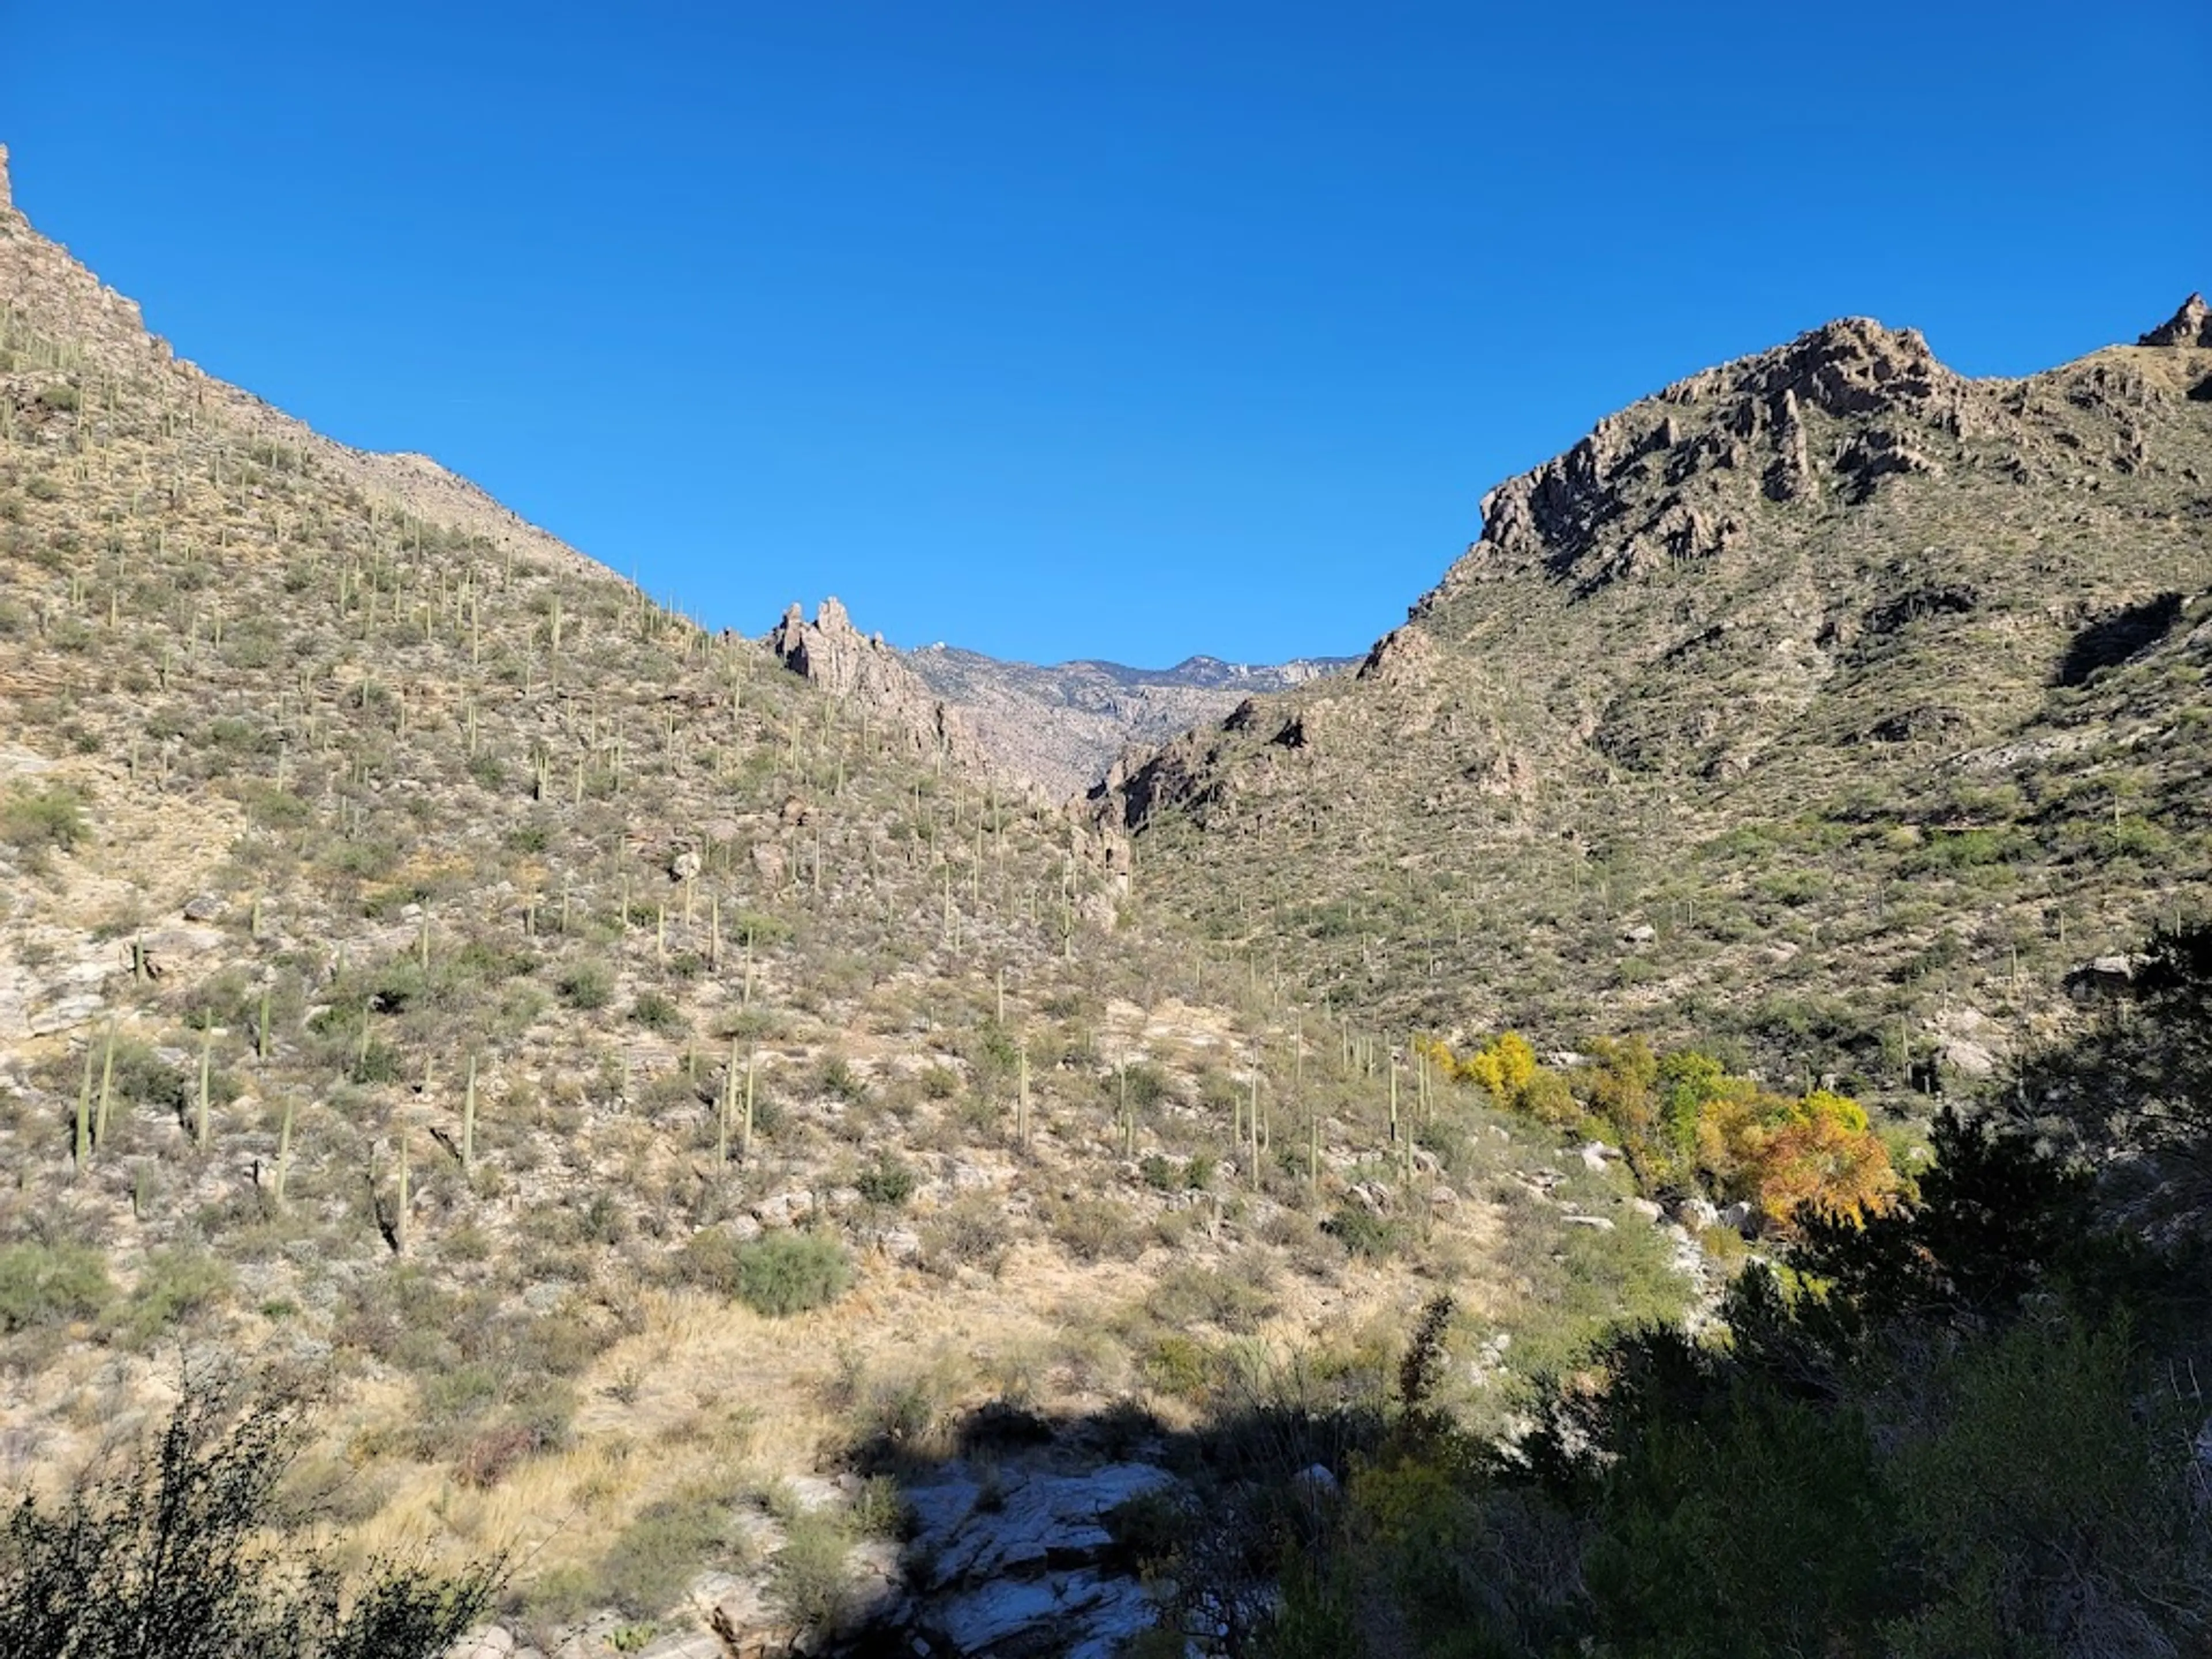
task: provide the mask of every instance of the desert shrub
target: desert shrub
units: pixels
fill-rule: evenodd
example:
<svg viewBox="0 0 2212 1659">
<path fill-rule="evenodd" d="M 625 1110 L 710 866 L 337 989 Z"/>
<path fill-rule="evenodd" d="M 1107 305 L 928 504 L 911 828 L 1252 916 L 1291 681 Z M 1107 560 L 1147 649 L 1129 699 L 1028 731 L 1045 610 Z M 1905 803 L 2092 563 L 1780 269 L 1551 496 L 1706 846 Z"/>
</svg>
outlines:
<svg viewBox="0 0 2212 1659">
<path fill-rule="evenodd" d="M 588 959 L 568 964 L 556 978 L 556 991 L 565 1006 L 578 1011 L 593 1011 L 605 1007 L 612 999 L 615 981 L 612 969 L 601 962 Z"/>
<path fill-rule="evenodd" d="M 1108 1259 L 1133 1260 L 1142 1254 L 1146 1243 L 1146 1232 L 1138 1218 L 1123 1206 L 1103 1198 L 1079 1198 L 1050 1206 L 1045 1219 L 1054 1237 L 1073 1259 L 1088 1264 Z"/>
<path fill-rule="evenodd" d="M 817 1235 L 786 1232 L 742 1243 L 728 1232 L 711 1230 L 694 1236 L 679 1256 L 678 1271 L 690 1282 L 743 1302 L 762 1314 L 780 1317 L 812 1310 L 835 1301 L 850 1285 L 851 1265 L 846 1251 L 835 1240 Z"/>
<path fill-rule="evenodd" d="M 598 1566 L 599 1597 L 635 1619 L 662 1614 L 680 1600 L 687 1581 L 706 1559 L 743 1567 L 747 1534 L 738 1524 L 732 1493 L 709 1485 L 690 1487 L 647 1506 L 613 1540 Z"/>
<path fill-rule="evenodd" d="M 1275 1311 L 1279 1299 L 1247 1274 L 1187 1265 L 1165 1274 L 1146 1299 L 1146 1310 L 1164 1325 L 1178 1329 L 1207 1322 L 1232 1332 L 1249 1333 Z"/>
<path fill-rule="evenodd" d="M 1127 1101 L 1133 1110 L 1146 1111 L 1156 1106 L 1172 1091 L 1168 1074 L 1158 1066 L 1147 1060 L 1127 1066 L 1122 1074 L 1121 1085 L 1126 1087 Z"/>
<path fill-rule="evenodd" d="M 797 1626 L 807 1630 L 833 1630 L 842 1622 L 849 1605 L 851 1586 L 848 1559 L 850 1539 L 836 1517 L 817 1511 L 798 1515 L 787 1524 L 786 1541 L 770 1565 L 767 1591 L 769 1601 Z"/>
<path fill-rule="evenodd" d="M 1212 1383 L 1217 1368 L 1214 1358 L 1202 1344 L 1183 1333 L 1172 1331 L 1160 1334 L 1143 1356 L 1142 1370 L 1147 1383 L 1160 1394 L 1191 1401 L 1201 1400 Z"/>
<path fill-rule="evenodd" d="M 1336 1238 L 1352 1255 L 1378 1259 L 1395 1254 L 1405 1244 L 1404 1231 L 1395 1221 L 1371 1212 L 1359 1204 L 1348 1202 L 1339 1206 L 1322 1225 L 1322 1230 Z"/>
<path fill-rule="evenodd" d="M 0 807 L 0 838 L 25 854 L 35 855 L 50 850 L 71 851 L 88 834 L 82 795 L 66 785 L 57 785 L 40 792 L 19 791 Z"/>
<path fill-rule="evenodd" d="M 917 1181 L 913 1168 L 895 1156 L 886 1153 L 855 1177 L 854 1184 L 865 1202 L 882 1207 L 895 1207 L 904 1204 L 912 1194 Z"/>
<path fill-rule="evenodd" d="M 105 1309 L 112 1293 L 103 1255 L 94 1249 L 78 1245 L 28 1243 L 0 1247 L 0 1333 L 9 1333 L 37 1326 L 97 1317 Z"/>
<path fill-rule="evenodd" d="M 179 1324 L 219 1304 L 229 1295 L 234 1279 L 228 1265 L 211 1255 L 182 1247 L 150 1252 L 141 1268 L 139 1280 L 116 1316 L 116 1338 L 129 1346 L 143 1346 L 173 1333 Z"/>
<path fill-rule="evenodd" d="M 1182 1162 L 1156 1154 L 1149 1155 L 1141 1161 L 1139 1173 L 1148 1186 L 1160 1192 L 1199 1191 L 1208 1188 L 1218 1169 L 1218 1160 L 1212 1153 L 1200 1152 Z M 1304 1170 L 1302 1159 L 1295 1157 L 1291 1160 L 1297 1169 Z"/>
<path fill-rule="evenodd" d="M 851 1103 L 856 1103 L 865 1099 L 867 1092 L 866 1083 L 842 1054 L 832 1054 L 826 1057 L 821 1066 L 818 1082 L 819 1092 Z"/>
<path fill-rule="evenodd" d="M 0 1651 L 17 1659 L 438 1659 L 486 1611 L 507 1575 L 504 1561 L 479 1562 L 447 1579 L 412 1564 L 376 1560 L 353 1575 L 294 1543 L 309 1519 L 287 1503 L 280 1484 L 307 1439 L 307 1412 L 295 1401 L 240 1401 L 225 1389 L 191 1386 L 155 1438 L 91 1468 L 52 1500 L 27 1492 L 0 1527 Z"/>
<path fill-rule="evenodd" d="M 1012 1230 L 1001 1204 L 986 1195 L 973 1194 L 955 1202 L 936 1215 L 923 1230 L 924 1258 L 934 1270 L 948 1273 L 961 1265 L 975 1266 L 996 1275 L 1012 1241 Z"/>
<path fill-rule="evenodd" d="M 638 1024 L 663 1036 L 677 1035 L 688 1028 L 688 1020 L 677 1003 L 665 994 L 656 990 L 648 989 L 640 993 L 630 1011 L 630 1018 Z"/>
</svg>

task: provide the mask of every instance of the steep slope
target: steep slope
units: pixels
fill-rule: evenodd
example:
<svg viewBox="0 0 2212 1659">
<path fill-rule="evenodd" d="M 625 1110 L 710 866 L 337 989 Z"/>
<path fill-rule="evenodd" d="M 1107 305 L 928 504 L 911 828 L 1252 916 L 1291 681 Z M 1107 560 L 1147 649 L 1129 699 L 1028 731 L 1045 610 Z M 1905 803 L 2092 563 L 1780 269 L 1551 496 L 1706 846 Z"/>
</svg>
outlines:
<svg viewBox="0 0 2212 1659">
<path fill-rule="evenodd" d="M 1044 666 L 1002 660 L 944 644 L 907 653 L 906 662 L 937 696 L 957 710 L 1001 767 L 1035 780 L 1057 799 L 1079 795 L 1095 785 L 1129 745 L 1160 744 L 1191 728 L 1217 721 L 1247 696 L 1288 689 L 1350 667 L 1357 659 L 1304 659 L 1258 667 L 1194 656 L 1166 670 L 1142 670 L 1109 662 L 1083 660 Z"/>
<path fill-rule="evenodd" d="M 2052 1008 L 2062 981 L 2196 900 L 2212 860 L 2206 776 L 2212 571 L 2212 360 L 2200 301 L 2143 340 L 2017 381 L 1970 381 L 1938 363 L 1919 335 L 1852 319 L 1680 383 L 1604 421 L 1570 453 L 1490 493 L 1481 536 L 1352 677 L 1255 702 L 1119 770 L 1097 797 L 1103 817 L 1136 830 L 1142 889 L 1206 916 L 1215 935 L 1365 1018 L 1435 1026 L 1519 1024 L 1564 1042 L 1597 1030 L 1735 1030 L 1784 1076 L 1833 1070 L 1901 1091 L 1912 1064 L 1941 1054 L 1978 1072 Z"/>
<path fill-rule="evenodd" d="M 517 1623 L 589 1627 L 570 1655 L 635 1651 L 656 1622 L 718 1616 L 747 1642 L 867 1600 L 925 1625 L 990 1585 L 935 1582 L 904 1603 L 884 1492 L 824 1481 L 952 1449 L 969 1410 L 988 1401 L 1048 1443 L 1086 1415 L 1123 1455 L 1198 1414 L 1255 1340 L 1326 1347 L 1346 1389 L 1382 1376 L 1392 1333 L 1439 1279 L 1480 1320 L 1559 1333 L 1571 1275 L 1615 1292 L 1666 1275 L 1657 1233 L 1563 1227 L 1561 1202 L 1615 1206 L 1621 1183 L 1600 1169 L 1527 1197 L 1531 1151 L 1440 1107 L 1417 1159 L 1384 1050 L 1185 945 L 1133 926 L 1110 842 L 781 667 L 757 642 L 704 632 L 427 462 L 350 452 L 174 358 L 122 301 L 8 208 L 0 175 L 0 1481 L 55 1475 L 198 1366 L 234 1355 L 309 1372 L 331 1392 L 326 1464 L 354 1548 L 529 1549 Z M 966 1650 L 1055 1644 L 1040 1555 L 1012 1598 L 1030 1610 Z M 1124 1574 L 1110 1603 L 1149 1606 Z"/>
</svg>

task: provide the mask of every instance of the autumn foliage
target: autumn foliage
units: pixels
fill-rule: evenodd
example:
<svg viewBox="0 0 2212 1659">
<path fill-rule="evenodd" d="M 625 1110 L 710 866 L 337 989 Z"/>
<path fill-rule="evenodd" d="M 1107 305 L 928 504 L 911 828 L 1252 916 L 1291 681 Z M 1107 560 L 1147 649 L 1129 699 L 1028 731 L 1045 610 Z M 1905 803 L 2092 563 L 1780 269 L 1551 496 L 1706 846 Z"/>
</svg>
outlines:
<svg viewBox="0 0 2212 1659">
<path fill-rule="evenodd" d="M 1560 1127 L 1580 1128 L 1618 1141 L 1647 1190 L 1704 1194 L 1720 1202 L 1748 1201 L 1769 1229 L 1788 1233 L 1802 1206 L 1852 1221 L 1881 1211 L 1893 1201 L 1899 1183 L 1887 1152 L 1856 1101 L 1822 1089 L 1796 1097 L 1773 1091 L 1695 1049 L 1656 1053 L 1640 1037 L 1599 1040 L 1571 1066 L 1545 1066 L 1525 1038 L 1509 1030 L 1460 1054 L 1438 1037 L 1419 1038 L 1416 1050 L 1439 1077 L 1484 1089 L 1497 1103 Z"/>
</svg>

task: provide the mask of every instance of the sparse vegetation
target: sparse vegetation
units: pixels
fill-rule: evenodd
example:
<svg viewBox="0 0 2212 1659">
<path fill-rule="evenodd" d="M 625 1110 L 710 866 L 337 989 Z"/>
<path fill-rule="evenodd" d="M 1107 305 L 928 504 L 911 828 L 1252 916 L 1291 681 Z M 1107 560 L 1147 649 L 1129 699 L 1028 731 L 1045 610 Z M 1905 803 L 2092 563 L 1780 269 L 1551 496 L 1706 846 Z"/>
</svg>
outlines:
<svg viewBox="0 0 2212 1659">
<path fill-rule="evenodd" d="M 1385 1646 L 1419 1652 L 1457 1594 L 1534 1559 L 1572 1593 L 1528 1605 L 1626 1654 L 1680 1582 L 1721 1597 L 1703 1542 L 1771 1527 L 1850 1642 L 1924 1652 L 2025 1640 L 2016 1625 L 1943 1623 L 1940 1601 L 1860 1606 L 1875 1558 L 1954 1594 L 1959 1620 L 2045 1595 L 2003 1552 L 2006 1513 L 2032 1515 L 2113 1583 L 2190 1595 L 2170 1509 L 2115 1510 L 2090 1474 L 2023 1492 L 1963 1411 L 2149 1491 L 2163 1468 L 2140 1346 L 2169 1333 L 2039 1325 L 1948 1336 L 1910 1434 L 1862 1434 L 1879 1354 L 1815 1399 L 1775 1402 L 1702 1346 L 1598 1335 L 1620 1322 L 1673 1331 L 1756 1251 L 1822 1248 L 1805 1200 L 1919 1248 L 1929 1116 L 1979 1066 L 2008 1082 L 2011 1035 L 2135 981 L 2131 927 L 2212 867 L 2197 556 L 2154 467 L 2066 495 L 2080 520 L 2029 532 L 1969 437 L 1956 500 L 1877 495 L 1896 521 L 1759 497 L 1746 522 L 1805 582 L 1715 562 L 1505 579 L 1443 594 L 1411 637 L 1440 658 L 1258 704 L 1191 774 L 1233 781 L 1199 816 L 1162 803 L 1131 865 L 1112 826 L 1074 823 L 944 750 L 937 731 L 787 675 L 753 641 L 706 630 L 421 469 L 339 450 L 143 350 L 34 238 L 55 281 L 0 314 L 1 665 L 13 689 L 0 850 L 22 872 L 0 957 L 36 1035 L 0 1055 L 0 1457 L 42 1478 L 166 1399 L 180 1349 L 312 1368 L 342 1406 L 299 1464 L 331 1472 L 336 1563 L 427 1536 L 437 1560 L 368 1583 L 379 1648 L 314 1592 L 282 1526 L 241 1545 L 240 1655 L 270 1609 L 307 1607 L 308 1651 L 390 1654 L 484 1607 L 482 1557 L 531 1539 L 502 1618 L 635 1651 L 668 1634 L 700 1570 L 742 1571 L 793 1620 L 827 1627 L 848 1613 L 857 1542 L 897 1532 L 896 1486 L 958 1454 L 1004 1504 L 1028 1458 L 1187 1459 L 1207 1486 L 1202 1528 L 1170 1498 L 1116 1512 L 1117 1548 L 1212 1615 L 1274 1605 L 1250 1563 L 1275 1561 L 1304 1651 L 1352 1652 L 1376 1608 L 1403 1607 Z M 1691 1396 L 1750 1403 L 1641 1448 L 1595 1544 L 1550 1496 L 1470 1483 L 1494 1437 L 1650 1362 Z M 137 1571 L 143 1475 L 25 1508 L 12 1559 L 100 1540 L 103 1595 Z M 188 1413 L 184 1474 L 216 1461 L 260 1504 L 259 1447 Z M 1408 1308 L 1444 1282 L 1461 1309 L 1415 1344 L 1438 1362 L 1388 1411 Z M 2034 565 L 2049 599 L 1995 614 L 1972 568 Z M 1953 706 L 1984 620 L 2016 640 L 1969 710 Z M 2100 583 L 2126 580 L 2176 605 L 2099 619 Z M 2113 446 L 2094 385 L 2050 420 Z M 1825 1305 L 1801 1285 L 1766 1335 L 1796 1342 Z M 2018 1404 L 2021 1378 L 2065 1366 L 2051 1413 Z M 1502 684 L 1455 677 L 1501 649 L 1520 667 Z M 1767 592 L 1819 592 L 1818 620 L 1770 608 Z M 1697 1504 L 1673 1477 L 1719 1469 Z M 823 1492 L 779 1483 L 873 1471 Z M 1848 1501 L 1871 1468 L 1881 1514 Z M 1740 1231 L 1695 1206 L 1747 1205 Z"/>
</svg>

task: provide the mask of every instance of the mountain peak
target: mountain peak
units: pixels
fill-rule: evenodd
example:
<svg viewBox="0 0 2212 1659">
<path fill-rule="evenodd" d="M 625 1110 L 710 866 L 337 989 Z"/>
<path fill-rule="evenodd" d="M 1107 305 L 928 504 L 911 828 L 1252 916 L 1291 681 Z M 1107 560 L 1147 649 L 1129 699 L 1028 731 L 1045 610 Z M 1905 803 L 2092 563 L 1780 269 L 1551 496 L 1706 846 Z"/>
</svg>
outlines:
<svg viewBox="0 0 2212 1659">
<path fill-rule="evenodd" d="M 0 216 L 13 211 L 12 194 L 9 169 L 9 152 L 5 143 L 0 143 Z"/>
<path fill-rule="evenodd" d="M 2149 347 L 2178 346 L 2212 346 L 2212 307 L 2209 307 L 2201 293 L 2192 293 L 2171 319 L 2162 325 L 2138 337 L 2138 345 Z"/>
</svg>

